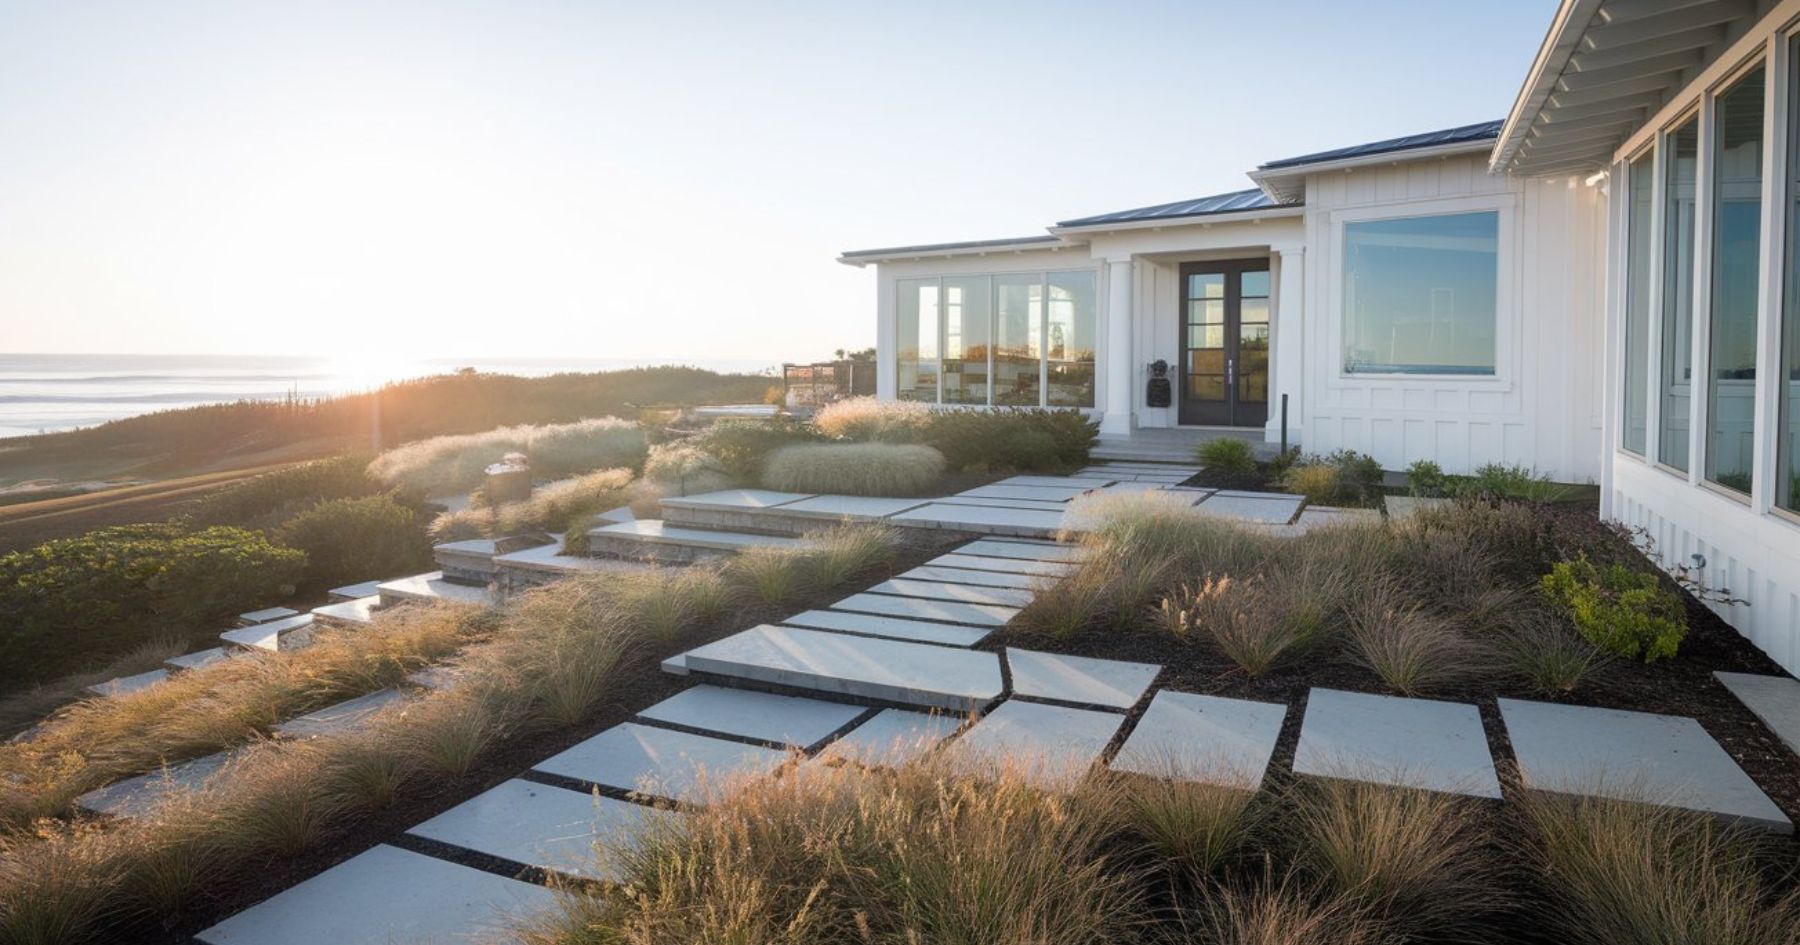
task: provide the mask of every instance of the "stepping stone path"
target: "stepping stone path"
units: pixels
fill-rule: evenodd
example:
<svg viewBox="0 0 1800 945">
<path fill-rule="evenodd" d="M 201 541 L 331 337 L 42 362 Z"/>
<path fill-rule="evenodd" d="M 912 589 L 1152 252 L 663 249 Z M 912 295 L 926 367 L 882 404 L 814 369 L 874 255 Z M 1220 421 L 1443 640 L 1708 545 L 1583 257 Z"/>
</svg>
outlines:
<svg viewBox="0 0 1800 945">
<path fill-rule="evenodd" d="M 85 687 L 85 691 L 93 695 L 105 697 L 117 697 L 131 694 L 151 687 L 167 679 L 171 671 L 165 667 L 144 672 L 117 678 Z"/>
<path fill-rule="evenodd" d="M 408 830 L 408 834 L 526 866 L 546 869 L 585 879 L 607 881 L 617 880 L 616 864 L 607 853 L 627 842 L 632 832 L 658 814 L 654 808 L 587 792 L 575 791 L 514 778 Z"/>
<path fill-rule="evenodd" d="M 902 573 L 898 578 L 915 581 L 927 581 L 1028 590 L 1034 589 L 1045 583 L 1044 579 L 1031 574 L 1011 573 L 996 571 L 974 570 L 928 564 Z"/>
<path fill-rule="evenodd" d="M 1693 718 L 1618 710 L 1504 699 L 1497 700 L 1525 784 L 1543 791 L 1648 802 L 1710 813 L 1784 833 L 1793 833 L 1793 824 Z"/>
<path fill-rule="evenodd" d="M 164 662 L 164 666 L 173 674 L 201 668 L 230 658 L 232 654 L 223 647 L 215 647 L 171 658 Z"/>
<path fill-rule="evenodd" d="M 444 601 L 473 605 L 485 605 L 492 602 L 492 595 L 486 588 L 456 583 L 445 579 L 441 570 L 378 584 L 377 590 L 383 606 L 409 601 Z"/>
<path fill-rule="evenodd" d="M 366 626 L 374 621 L 374 614 L 381 604 L 379 594 L 325 605 L 311 610 L 312 616 L 323 625 L 346 627 Z"/>
<path fill-rule="evenodd" d="M 932 560 L 930 566 L 982 573 L 990 572 L 1039 576 L 1052 579 L 1066 576 L 1079 568 L 1079 564 L 1070 562 L 1028 560 L 958 553 L 951 553 Z"/>
<path fill-rule="evenodd" d="M 1715 677 L 1794 752 L 1800 755 L 1800 680 L 1785 676 L 1722 672 L 1714 672 Z"/>
<path fill-rule="evenodd" d="M 260 650 L 275 652 L 297 649 L 310 644 L 315 621 L 314 615 L 309 613 L 224 632 L 218 636 L 231 648 L 242 650 Z"/>
<path fill-rule="evenodd" d="M 932 600 L 1022 608 L 1030 603 L 1035 596 L 1030 590 L 976 586 L 968 584 L 902 579 L 897 578 L 876 585 L 868 589 L 868 593 L 893 595 Z"/>
<path fill-rule="evenodd" d="M 965 720 L 957 716 L 887 708 L 826 746 L 820 757 L 845 759 L 869 766 L 901 767 L 916 760 L 935 748 L 959 729 Z"/>
<path fill-rule="evenodd" d="M 979 626 L 996 627 L 1003 626 L 1019 613 L 1019 608 L 993 604 L 979 604 L 867 593 L 861 593 L 844 599 L 832 605 L 833 609 L 891 616 L 935 622 L 961 623 Z"/>
<path fill-rule="evenodd" d="M 664 669 L 678 673 L 697 672 L 763 684 L 920 707 L 975 710 L 1001 697 L 1003 684 L 996 654 L 926 644 L 854 636 L 826 631 L 761 625 L 692 650 L 665 663 Z"/>
<path fill-rule="evenodd" d="M 866 714 L 863 707 L 799 697 L 700 684 L 639 712 L 640 719 L 761 741 L 774 746 L 789 746 L 806 750 Z"/>
<path fill-rule="evenodd" d="M 1271 524 L 1284 524 L 1292 520 L 1304 501 L 1302 497 L 1273 494 L 1220 491 L 1199 502 L 1195 509 L 1202 514 L 1243 521 Z"/>
<path fill-rule="evenodd" d="M 1467 704 L 1313 688 L 1308 698 L 1294 765 L 1296 773 L 1496 798 L 1502 796 L 1478 710 Z"/>
<path fill-rule="evenodd" d="M 999 539 L 980 539 L 958 547 L 953 555 L 959 558 L 971 556 L 985 558 L 1013 559 L 1026 561 L 1074 564 L 1084 560 L 1088 554 L 1087 550 L 1078 546 Z"/>
<path fill-rule="evenodd" d="M 663 500 L 662 504 L 675 507 L 773 508 L 812 498 L 811 494 L 793 493 L 754 489 L 730 489 Z"/>
<path fill-rule="evenodd" d="M 1018 508 L 999 508 L 934 502 L 892 516 L 888 519 L 899 524 L 942 529 L 984 531 L 1002 535 L 1031 536 L 1052 535 L 1061 529 L 1065 512 L 1061 510 Z"/>
<path fill-rule="evenodd" d="M 229 751 L 219 753 L 173 764 L 87 792 L 76 799 L 76 806 L 82 810 L 119 817 L 142 817 L 171 796 L 198 790 L 235 755 Z"/>
<path fill-rule="evenodd" d="M 860 520 L 881 519 L 924 504 L 929 500 L 923 499 L 822 495 L 808 498 L 782 506 L 781 510 L 784 515 L 795 515 L 830 520 L 836 519 Z"/>
<path fill-rule="evenodd" d="M 481 934 L 500 932 L 509 921 L 552 909 L 557 897 L 547 888 L 382 844 L 233 916 L 195 936 L 206 945 L 301 945 L 307 943 L 338 945 L 394 945 L 398 943 L 479 942 Z"/>
<path fill-rule="evenodd" d="M 1158 692 L 1111 764 L 1111 768 L 1158 777 L 1168 777 L 1253 790 L 1259 789 L 1278 740 L 1288 706 L 1165 690 Z"/>
<path fill-rule="evenodd" d="M 536 765 L 533 770 L 607 788 L 686 803 L 703 803 L 713 792 L 725 792 L 736 780 L 771 774 L 789 760 L 787 751 L 751 745 L 627 722 L 605 731 Z"/>
<path fill-rule="evenodd" d="M 279 737 L 300 740 L 340 732 L 358 725 L 386 708 L 407 698 L 407 693 L 397 689 L 383 689 L 316 710 L 275 726 L 272 731 Z"/>
<path fill-rule="evenodd" d="M 377 580 L 373 580 L 331 589 L 327 594 L 330 603 L 340 603 L 379 595 L 379 588 L 383 581 Z"/>
<path fill-rule="evenodd" d="M 1015 695 L 1048 699 L 1088 706 L 1127 709 L 1136 704 L 1163 668 L 1157 665 L 1039 652 L 1008 647 L 1005 652 Z"/>
<path fill-rule="evenodd" d="M 290 608 L 278 606 L 237 615 L 237 622 L 239 627 L 247 627 L 298 616 L 300 612 Z"/>
<path fill-rule="evenodd" d="M 1079 781 L 1096 762 L 1122 724 L 1125 716 L 1115 713 L 1048 705 L 1014 699 L 1007 701 L 978 720 L 948 748 L 952 765 L 979 776 L 1010 772 L 1049 789 L 1067 789 Z"/>
<path fill-rule="evenodd" d="M 1091 487 L 1079 485 L 1059 486 L 1040 486 L 1009 484 L 1003 483 L 980 487 L 957 494 L 959 498 L 1022 500 L 1037 502 L 1066 502 L 1089 491 Z"/>
<path fill-rule="evenodd" d="M 990 629 L 829 610 L 811 610 L 784 619 L 781 623 L 788 626 L 837 631 L 868 636 L 960 647 L 972 647 L 991 634 Z"/>
</svg>

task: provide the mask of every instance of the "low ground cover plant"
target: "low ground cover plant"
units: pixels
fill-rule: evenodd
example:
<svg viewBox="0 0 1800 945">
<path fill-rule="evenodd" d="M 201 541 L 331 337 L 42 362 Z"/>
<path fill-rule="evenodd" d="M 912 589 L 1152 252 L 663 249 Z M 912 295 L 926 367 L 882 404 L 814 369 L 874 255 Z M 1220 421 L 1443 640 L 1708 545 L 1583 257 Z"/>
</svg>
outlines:
<svg viewBox="0 0 1800 945">
<path fill-rule="evenodd" d="M 1584 556 L 1558 563 L 1540 581 L 1545 596 L 1566 612 L 1578 631 L 1593 644 L 1617 656 L 1649 662 L 1674 657 L 1687 630 L 1686 612 L 1680 598 L 1666 587 L 1660 576 L 1632 570 L 1617 563 L 1598 568 Z"/>
<path fill-rule="evenodd" d="M 231 616 L 286 596 L 302 578 L 305 553 L 276 544 L 261 533 L 225 526 L 194 529 L 178 524 L 146 524 L 107 528 L 0 556 L 0 687 L 53 678 L 101 658 L 114 657 L 152 638 L 194 639 L 227 625 Z"/>
<path fill-rule="evenodd" d="M 482 485 L 486 468 L 510 452 L 525 453 L 537 478 L 560 478 L 607 468 L 641 468 L 649 446 L 644 431 L 635 423 L 615 418 L 598 418 L 563 424 L 503 427 L 478 434 L 434 437 L 384 452 L 368 466 L 369 474 L 388 486 L 429 497 L 466 493 Z"/>
<path fill-rule="evenodd" d="M 779 491 L 874 496 L 915 496 L 930 488 L 944 473 L 945 457 L 934 448 L 920 444 L 868 443 L 832 443 L 786 446 L 766 457 L 761 483 L 767 488 Z"/>
</svg>

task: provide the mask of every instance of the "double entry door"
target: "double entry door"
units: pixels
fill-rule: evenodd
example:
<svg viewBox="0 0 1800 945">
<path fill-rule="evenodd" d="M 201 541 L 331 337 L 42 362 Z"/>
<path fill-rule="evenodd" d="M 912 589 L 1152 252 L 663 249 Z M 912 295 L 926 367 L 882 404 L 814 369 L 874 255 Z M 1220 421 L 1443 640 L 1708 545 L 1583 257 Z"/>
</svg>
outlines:
<svg viewBox="0 0 1800 945">
<path fill-rule="evenodd" d="M 1178 422 L 1183 425 L 1262 426 L 1268 417 L 1270 313 L 1270 273 L 1267 259 L 1188 263 L 1181 266 L 1181 310 L 1182 352 Z"/>
</svg>

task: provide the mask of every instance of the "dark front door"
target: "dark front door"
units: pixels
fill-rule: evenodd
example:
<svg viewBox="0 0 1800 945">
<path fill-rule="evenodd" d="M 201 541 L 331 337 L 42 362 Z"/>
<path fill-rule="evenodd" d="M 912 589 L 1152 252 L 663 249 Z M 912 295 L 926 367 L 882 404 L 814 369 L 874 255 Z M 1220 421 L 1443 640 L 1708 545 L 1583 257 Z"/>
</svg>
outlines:
<svg viewBox="0 0 1800 945">
<path fill-rule="evenodd" d="M 1263 426 L 1268 414 L 1270 272 L 1266 259 L 1185 264 L 1181 267 L 1182 299 L 1182 346 L 1179 423 L 1187 425 Z"/>
</svg>

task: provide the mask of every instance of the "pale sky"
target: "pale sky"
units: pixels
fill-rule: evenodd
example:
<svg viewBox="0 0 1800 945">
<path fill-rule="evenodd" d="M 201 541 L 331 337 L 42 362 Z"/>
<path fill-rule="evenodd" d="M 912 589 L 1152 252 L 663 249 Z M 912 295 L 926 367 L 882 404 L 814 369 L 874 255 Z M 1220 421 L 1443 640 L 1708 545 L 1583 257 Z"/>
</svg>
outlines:
<svg viewBox="0 0 1800 945">
<path fill-rule="evenodd" d="M 1264 160 L 1504 116 L 1556 6 L 1556 0 L 1108 3 L 256 2 L 0 2 L 0 352 L 294 354 L 399 351 L 413 357 L 510 356 L 801 360 L 874 343 L 874 274 L 835 263 L 842 249 L 1034 234 L 1055 220 L 1249 187 L 1243 173 Z"/>
</svg>

